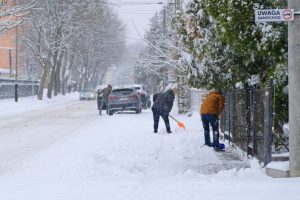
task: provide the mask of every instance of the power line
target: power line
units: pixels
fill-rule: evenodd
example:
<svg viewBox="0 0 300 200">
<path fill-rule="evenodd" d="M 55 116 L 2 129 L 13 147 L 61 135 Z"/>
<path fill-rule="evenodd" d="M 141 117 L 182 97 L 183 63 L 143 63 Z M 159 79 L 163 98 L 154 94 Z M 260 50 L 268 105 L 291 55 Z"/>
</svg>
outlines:
<svg viewBox="0 0 300 200">
<path fill-rule="evenodd" d="M 140 15 L 151 15 L 156 13 L 142 13 L 128 12 L 118 12 L 118 13 L 126 15 L 133 15 L 131 14 Z"/>
<path fill-rule="evenodd" d="M 161 1 L 121 1 L 119 2 L 110 2 L 112 3 L 107 2 L 106 4 L 112 4 L 119 5 L 117 4 L 126 5 L 142 5 L 157 4 L 165 4 Z"/>
<path fill-rule="evenodd" d="M 161 1 L 122 1 L 124 2 L 120 1 L 122 2 L 99 2 L 97 3 L 95 2 L 91 4 L 104 4 L 123 5 L 142 5 L 155 4 L 159 4 L 157 5 L 165 4 Z M 46 3 L 37 3 L 37 5 L 68 5 L 68 4 L 70 5 L 74 4 L 77 5 L 84 4 L 84 5 L 87 4 L 83 2 L 77 3 L 79 2 L 73 3 L 67 3 L 69 2 L 63 3 L 52 2 L 48 4 Z M 17 7 L 13 5 L 0 5 L 0 7 L 4 8 L 11 7 Z"/>
<path fill-rule="evenodd" d="M 163 4 L 163 2 L 120 2 L 121 5 L 144 5 L 155 4 L 156 5 Z"/>
</svg>

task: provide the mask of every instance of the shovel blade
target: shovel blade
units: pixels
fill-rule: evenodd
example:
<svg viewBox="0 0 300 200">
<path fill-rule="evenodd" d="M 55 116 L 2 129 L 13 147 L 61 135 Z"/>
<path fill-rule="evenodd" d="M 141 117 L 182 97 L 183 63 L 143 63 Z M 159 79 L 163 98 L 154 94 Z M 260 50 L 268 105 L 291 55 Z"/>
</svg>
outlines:
<svg viewBox="0 0 300 200">
<path fill-rule="evenodd" d="M 181 128 L 185 129 L 185 125 L 181 122 L 178 122 L 177 125 Z"/>
</svg>

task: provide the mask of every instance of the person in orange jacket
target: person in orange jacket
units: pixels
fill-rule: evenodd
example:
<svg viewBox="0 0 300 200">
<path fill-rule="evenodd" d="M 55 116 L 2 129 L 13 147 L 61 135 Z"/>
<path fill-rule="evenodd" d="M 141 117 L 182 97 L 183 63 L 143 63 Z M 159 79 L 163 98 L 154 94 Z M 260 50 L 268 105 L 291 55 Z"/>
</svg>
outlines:
<svg viewBox="0 0 300 200">
<path fill-rule="evenodd" d="M 205 144 L 205 145 L 209 146 L 218 147 L 219 145 L 219 116 L 222 111 L 224 107 L 224 101 L 225 103 L 224 97 L 222 94 L 221 90 L 217 90 L 210 92 L 206 97 L 203 102 L 200 109 L 201 118 L 204 130 Z M 212 128 L 213 132 L 213 143 L 211 143 L 210 138 L 210 129 L 209 124 Z"/>
</svg>

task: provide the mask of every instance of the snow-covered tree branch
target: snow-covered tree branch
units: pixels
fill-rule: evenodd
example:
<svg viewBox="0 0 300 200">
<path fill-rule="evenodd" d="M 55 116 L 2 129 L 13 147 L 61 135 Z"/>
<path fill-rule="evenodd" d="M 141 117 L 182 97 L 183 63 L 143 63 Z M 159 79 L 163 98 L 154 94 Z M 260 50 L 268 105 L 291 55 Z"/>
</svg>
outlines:
<svg viewBox="0 0 300 200">
<path fill-rule="evenodd" d="M 11 2 L 6 0 L 1 0 L 0 3 L 0 32 L 2 32 L 13 28 L 21 24 L 24 20 L 23 16 L 25 16 L 29 11 L 29 10 L 33 8 L 36 0 L 33 0 L 27 3 L 21 3 L 17 5 L 15 5 Z"/>
<path fill-rule="evenodd" d="M 24 28 L 23 40 L 27 45 L 28 54 L 37 60 L 43 71 L 39 95 L 41 100 L 43 88 L 48 84 L 48 96 L 50 99 L 53 91 L 55 95 L 60 92 L 66 85 L 68 81 L 63 79 L 68 79 L 71 74 L 79 84 L 79 90 L 83 87 L 93 87 L 100 81 L 99 79 L 109 66 L 118 61 L 119 56 L 125 43 L 124 31 L 124 27 L 116 16 L 104 1 L 100 0 L 85 0 L 80 2 L 73 0 L 62 1 L 58 0 L 48 1 L 36 0 L 35 6 L 26 17 L 27 22 Z M 68 72 L 68 77 L 61 71 Z M 60 85 L 62 81 L 65 85 Z M 64 63 L 70 63 L 65 66 Z"/>
</svg>

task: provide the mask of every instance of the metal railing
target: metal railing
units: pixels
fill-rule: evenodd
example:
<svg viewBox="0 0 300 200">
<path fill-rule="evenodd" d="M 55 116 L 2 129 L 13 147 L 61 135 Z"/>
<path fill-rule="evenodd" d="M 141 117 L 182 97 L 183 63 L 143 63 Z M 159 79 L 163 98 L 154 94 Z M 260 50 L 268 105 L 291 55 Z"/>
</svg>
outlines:
<svg viewBox="0 0 300 200">
<path fill-rule="evenodd" d="M 29 96 L 33 96 L 37 94 L 39 85 L 39 81 L 21 80 L 4 79 L 0 79 L 0 99 L 8 98 L 12 98 Z"/>
<path fill-rule="evenodd" d="M 266 165 L 272 160 L 272 154 L 271 150 L 272 146 L 272 110 L 273 96 L 272 89 L 264 89 L 248 88 L 244 90 L 238 89 L 228 91 L 224 94 L 225 98 L 225 107 L 220 118 L 220 125 L 221 131 L 225 134 L 225 138 L 244 151 L 249 155 L 255 156 L 257 158 Z"/>
</svg>

